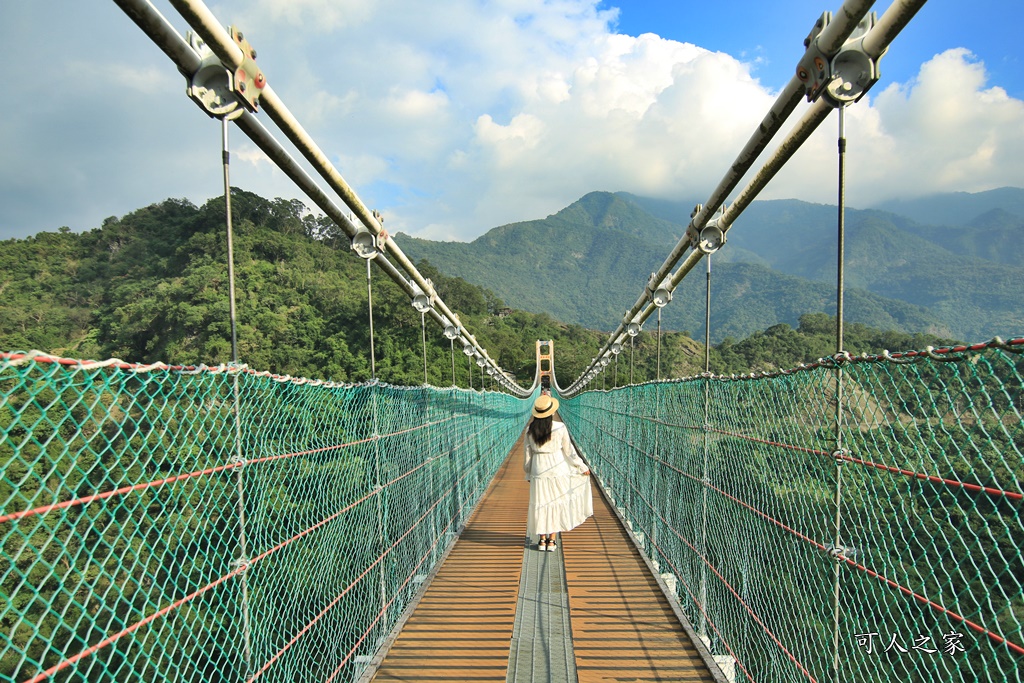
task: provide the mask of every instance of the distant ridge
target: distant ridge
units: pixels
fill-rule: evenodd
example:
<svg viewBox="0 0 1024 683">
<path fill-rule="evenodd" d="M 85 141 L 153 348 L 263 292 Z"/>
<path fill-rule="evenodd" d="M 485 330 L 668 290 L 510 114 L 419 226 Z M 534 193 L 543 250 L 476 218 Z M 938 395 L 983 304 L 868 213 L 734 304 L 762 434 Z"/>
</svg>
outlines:
<svg viewBox="0 0 1024 683">
<path fill-rule="evenodd" d="M 967 224 L 979 215 L 997 207 L 1024 220 L 1024 189 L 1015 187 L 1004 187 L 976 193 L 959 192 L 935 194 L 908 200 L 895 199 L 879 203 L 871 207 L 910 218 L 920 223 L 943 226 L 957 226 Z"/>
<path fill-rule="evenodd" d="M 1024 330 L 1024 273 L 1019 256 L 1024 252 L 1024 222 L 1012 210 L 1024 206 L 1024 189 L 1006 188 L 985 193 L 944 195 L 931 201 L 948 207 L 946 216 L 969 216 L 962 227 L 937 226 L 879 209 L 847 211 L 847 318 L 876 328 L 935 334 L 973 341 Z M 594 192 L 547 218 L 497 227 L 470 243 L 443 243 L 400 236 L 401 245 L 414 259 L 424 258 L 439 269 L 490 289 L 512 306 L 545 313 L 595 329 L 612 329 L 636 298 L 644 283 L 683 233 L 694 203 L 645 198 L 625 193 Z M 835 313 L 835 207 L 792 200 L 754 202 L 729 233 L 729 242 L 714 258 L 712 340 L 745 336 L 778 322 L 795 325 L 802 313 Z M 676 293 L 675 302 L 664 310 L 663 327 L 703 335 L 704 278 L 692 273 Z"/>
</svg>

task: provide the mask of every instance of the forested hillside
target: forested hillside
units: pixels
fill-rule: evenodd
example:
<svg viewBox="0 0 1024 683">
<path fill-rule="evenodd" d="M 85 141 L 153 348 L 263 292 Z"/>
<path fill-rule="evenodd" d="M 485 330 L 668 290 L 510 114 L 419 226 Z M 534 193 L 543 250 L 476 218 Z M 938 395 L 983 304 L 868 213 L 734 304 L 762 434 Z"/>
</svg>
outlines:
<svg viewBox="0 0 1024 683">
<path fill-rule="evenodd" d="M 230 328 L 223 205 L 220 197 L 199 208 L 186 201 L 171 199 L 104 222 L 103 226 L 81 235 L 65 230 L 4 242 L 0 257 L 0 349 L 41 351 L 74 358 L 121 358 L 129 361 L 215 364 L 230 361 Z M 370 378 L 365 267 L 331 225 L 309 213 L 301 202 L 267 199 L 233 188 L 239 357 L 252 367 L 278 373 L 342 381 L 364 381 Z M 550 314 L 508 309 L 496 294 L 440 272 L 428 262 L 420 261 L 421 272 L 433 279 L 440 294 L 503 367 L 514 372 L 521 383 L 528 384 L 534 377 L 535 340 L 555 339 L 557 373 L 563 385 L 578 376 L 608 334 L 558 322 Z M 832 319 L 821 315 L 804 317 L 796 330 L 769 317 L 766 331 L 739 342 L 729 337 L 711 351 L 712 371 L 729 373 L 788 366 L 832 353 Z M 375 336 L 378 378 L 393 384 L 420 384 L 423 376 L 419 315 L 396 285 L 375 270 L 374 283 Z M 662 338 L 662 377 L 689 376 L 703 371 L 703 346 L 682 332 L 666 332 Z M 857 352 L 917 348 L 936 340 L 932 337 L 885 333 L 852 326 L 847 347 Z M 427 325 L 429 383 L 444 387 L 452 382 L 451 346 L 436 325 Z M 632 350 L 634 382 L 656 377 L 657 347 L 654 321 L 649 322 Z M 609 387 L 629 381 L 630 353 L 628 345 L 618 364 L 597 381 Z M 456 347 L 455 382 L 469 386 L 469 363 Z M 480 387 L 478 369 L 473 366 L 473 386 Z"/>
<path fill-rule="evenodd" d="M 215 364 L 230 361 L 230 324 L 222 197 L 199 208 L 186 201 L 171 199 L 104 222 L 101 227 L 81 235 L 65 230 L 5 242 L 0 253 L 0 347 L 9 350 L 39 350 L 68 357 L 87 358 L 119 357 L 128 361 Z M 279 373 L 343 381 L 370 380 L 369 338 L 365 266 L 325 222 L 309 214 L 301 202 L 265 199 L 233 188 L 239 357 L 252 367 Z M 521 383 L 530 383 L 534 374 L 534 343 L 538 339 L 555 339 L 562 377 L 577 376 L 606 335 L 557 322 L 549 316 L 508 310 L 493 293 L 440 273 L 425 262 L 420 269 L 434 280 L 437 291 L 503 367 L 515 372 Z M 420 317 L 397 286 L 374 269 L 375 340 L 378 378 L 396 384 L 422 384 Z M 451 345 L 436 325 L 427 324 L 427 345 L 430 383 L 441 386 L 451 385 Z M 683 359 L 700 356 L 683 334 L 666 335 L 662 361 L 666 373 L 689 374 L 698 366 Z M 654 354 L 642 354 L 651 340 L 643 336 L 637 357 L 636 378 L 654 376 Z M 469 386 L 469 362 L 456 347 L 456 383 Z M 481 386 L 477 367 L 472 367 L 474 387 Z M 674 352 L 685 345 L 692 353 Z"/>
</svg>

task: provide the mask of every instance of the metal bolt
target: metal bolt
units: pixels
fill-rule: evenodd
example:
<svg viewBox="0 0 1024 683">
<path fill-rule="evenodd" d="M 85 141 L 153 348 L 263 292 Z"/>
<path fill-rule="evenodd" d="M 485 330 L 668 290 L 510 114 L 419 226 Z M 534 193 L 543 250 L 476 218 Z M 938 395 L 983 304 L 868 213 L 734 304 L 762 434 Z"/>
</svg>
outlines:
<svg viewBox="0 0 1024 683">
<path fill-rule="evenodd" d="M 255 60 L 257 57 L 257 53 L 256 51 L 253 47 L 250 51 L 250 57 Z"/>
</svg>

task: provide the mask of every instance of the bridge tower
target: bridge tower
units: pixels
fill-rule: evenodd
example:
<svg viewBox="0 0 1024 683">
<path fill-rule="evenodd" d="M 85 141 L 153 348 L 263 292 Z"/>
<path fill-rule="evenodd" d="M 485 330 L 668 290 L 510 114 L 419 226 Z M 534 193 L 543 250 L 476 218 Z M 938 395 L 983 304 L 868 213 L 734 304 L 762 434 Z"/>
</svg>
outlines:
<svg viewBox="0 0 1024 683">
<path fill-rule="evenodd" d="M 542 391 L 549 391 L 551 387 L 552 376 L 553 372 L 553 340 L 538 340 L 536 343 L 536 360 Z"/>
</svg>

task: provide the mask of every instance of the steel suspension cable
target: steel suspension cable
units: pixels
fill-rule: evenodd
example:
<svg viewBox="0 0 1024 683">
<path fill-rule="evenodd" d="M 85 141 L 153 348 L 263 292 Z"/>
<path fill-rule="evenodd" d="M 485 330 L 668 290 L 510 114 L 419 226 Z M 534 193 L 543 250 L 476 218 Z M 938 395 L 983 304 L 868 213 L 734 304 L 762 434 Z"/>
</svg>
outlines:
<svg viewBox="0 0 1024 683">
<path fill-rule="evenodd" d="M 431 284 L 419 271 L 384 228 L 380 221 L 351 188 L 321 149 L 279 97 L 270 84 L 266 83 L 261 90 L 260 102 L 269 116 L 312 166 L 372 233 L 382 241 L 388 252 L 421 290 L 433 298 L 441 314 L 454 321 L 458 318 L 436 294 Z M 171 4 L 200 35 L 213 51 L 231 71 L 235 71 L 243 65 L 245 56 L 213 14 L 201 0 L 170 0 Z M 478 347 L 487 364 L 498 368 L 486 351 L 470 336 L 471 343 Z M 533 392 L 519 387 L 518 392 L 524 396 Z"/>
<path fill-rule="evenodd" d="M 804 86 L 795 75 L 781 93 L 770 111 L 705 204 L 701 205 L 692 218 L 687 230 L 656 273 L 652 274 L 652 281 L 661 282 L 666 278 L 709 221 L 714 211 L 723 206 L 728 195 L 737 185 L 795 108 L 804 92 Z M 718 220 L 718 224 L 724 233 L 831 111 L 831 106 L 822 98 L 818 98 L 796 127 Z M 895 0 L 864 38 L 862 44 L 868 56 L 877 60 L 927 0 Z M 819 34 L 817 46 L 826 60 L 835 56 L 873 4 L 875 0 L 847 1 Z M 649 294 L 646 290 L 625 314 L 623 320 L 600 350 L 597 357 L 601 358 L 623 333 L 628 321 L 644 322 L 653 312 Z M 695 250 L 690 253 L 671 277 L 670 286 L 673 290 L 704 255 Z M 587 385 L 589 373 L 596 368 L 593 363 L 562 392 L 567 398 L 576 395 Z"/>
<path fill-rule="evenodd" d="M 289 139 L 370 231 L 379 238 L 390 256 L 394 258 L 417 286 L 434 298 L 438 310 L 431 310 L 430 315 L 437 322 L 459 320 L 385 230 L 372 211 L 366 207 L 279 98 L 268 83 L 261 90 L 260 103 Z M 335 222 L 350 239 L 360 230 L 309 177 L 251 113 L 245 111 L 235 123 Z M 195 74 L 202 62 L 195 51 L 148 0 L 113 0 L 185 74 Z M 202 37 L 205 42 L 231 71 L 238 69 L 243 59 L 241 51 L 210 11 L 198 0 L 173 0 L 172 4 Z M 414 294 L 411 283 L 382 255 L 374 260 L 411 298 Z M 457 325 L 464 339 L 479 351 L 486 364 L 500 370 L 474 336 L 461 323 Z M 522 398 L 531 395 L 536 388 L 524 388 L 509 380 L 509 389 Z"/>
</svg>

